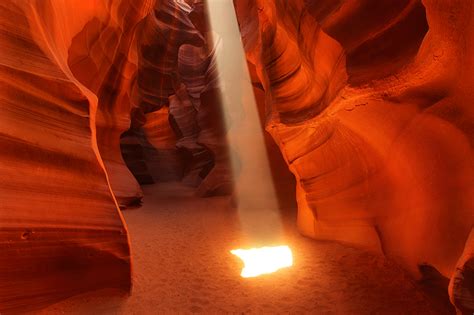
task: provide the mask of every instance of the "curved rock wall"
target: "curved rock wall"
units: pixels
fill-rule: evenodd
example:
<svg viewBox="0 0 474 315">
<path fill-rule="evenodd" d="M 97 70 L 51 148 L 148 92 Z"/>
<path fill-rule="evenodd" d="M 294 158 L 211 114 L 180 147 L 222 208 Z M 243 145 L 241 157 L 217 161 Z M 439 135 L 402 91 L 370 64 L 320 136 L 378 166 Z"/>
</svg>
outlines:
<svg viewBox="0 0 474 315">
<path fill-rule="evenodd" d="M 113 287 L 128 290 L 130 286 L 130 259 L 127 231 L 119 209 L 139 204 L 143 192 L 124 162 L 121 150 L 143 164 L 137 164 L 142 181 L 180 179 L 184 170 L 182 151 L 187 149 L 185 138 L 192 138 L 191 161 L 186 164 L 197 171 L 196 184 L 199 195 L 229 193 L 230 172 L 226 162 L 225 128 L 221 126 L 219 91 L 216 86 L 213 56 L 202 2 L 188 3 L 182 1 L 74 0 L 41 0 L 21 1 L 10 0 L 0 3 L 1 37 L 1 76 L 0 142 L 2 148 L 0 174 L 2 178 L 0 212 L 0 279 L 0 312 L 33 308 L 86 291 Z M 173 99 L 182 94 L 182 100 L 173 103 Z"/>
<path fill-rule="evenodd" d="M 149 168 L 149 171 L 155 182 L 178 181 L 182 179 L 184 165 L 182 156 L 176 146 L 177 141 L 177 137 L 169 122 L 169 107 L 164 107 L 159 110 L 146 114 L 146 122 L 143 128 L 146 139 L 149 142 L 150 146 L 146 153 L 146 162 Z"/>
<path fill-rule="evenodd" d="M 141 189 L 124 164 L 120 147 L 143 148 L 142 156 L 136 157 L 143 181 L 161 180 L 149 173 L 154 172 L 195 185 L 200 196 L 229 193 L 232 188 L 226 133 L 214 55 L 221 42 L 209 31 L 203 1 L 141 0 L 38 0 L 24 1 L 6 0 L 0 3 L 0 81 L 0 176 L 3 180 L 0 192 L 0 312 L 19 311 L 44 305 L 91 289 L 130 287 L 130 256 L 127 231 L 119 210 L 140 200 Z M 452 301 L 461 312 L 472 312 L 474 195 L 473 136 L 474 33 L 472 0 L 422 0 L 346 0 L 296 1 L 234 0 L 256 94 L 267 131 L 272 135 L 297 182 L 298 225 L 302 233 L 313 238 L 343 241 L 386 253 L 417 275 L 420 264 L 430 264 L 451 280 L 449 289 Z M 148 145 L 161 162 L 147 169 Z M 139 137 L 148 137 L 144 146 Z"/>
<path fill-rule="evenodd" d="M 285 159 L 297 179 L 298 224 L 302 233 L 313 238 L 339 240 L 383 252 L 401 263 L 416 275 L 420 264 L 426 263 L 435 267 L 446 277 L 451 278 L 455 270 L 462 270 L 472 262 L 472 247 L 465 245 L 474 223 L 473 191 L 474 176 L 472 143 L 474 138 L 472 103 L 474 96 L 468 86 L 474 83 L 472 72 L 472 3 L 468 1 L 346 1 L 258 1 L 234 0 L 248 60 L 256 68 L 254 80 L 261 84 L 266 94 L 267 119 L 266 127 L 278 144 Z M 474 286 L 471 278 L 464 277 L 453 286 L 466 301 L 467 288 Z"/>
<path fill-rule="evenodd" d="M 132 87 L 136 79 L 136 75 L 138 59 L 136 52 L 136 30 L 139 22 L 147 16 L 152 7 L 153 1 L 123 2 L 104 3 L 100 14 L 100 3 L 95 9 L 94 13 L 98 15 L 90 19 L 74 37 L 68 50 L 68 64 L 75 78 L 94 93 L 98 99 L 98 105 L 96 121 L 98 146 L 106 167 L 116 198 L 122 207 L 135 203 L 142 198 L 142 193 L 138 184 L 123 161 L 119 143 L 121 134 L 130 128 L 130 114 L 137 106 L 132 100 Z"/>
<path fill-rule="evenodd" d="M 137 105 L 149 118 L 151 113 L 167 108 L 170 116 L 169 120 L 177 138 L 175 144 L 183 165 L 181 169 L 172 159 L 164 160 L 161 168 L 167 168 L 176 174 L 182 172 L 182 181 L 186 184 L 197 187 L 197 195 L 206 196 L 221 194 L 230 194 L 231 186 L 231 178 L 230 165 L 228 160 L 225 124 L 221 124 L 222 120 L 221 95 L 218 83 L 214 57 L 219 41 L 214 42 L 205 16 L 203 1 L 188 2 L 169 0 L 157 2 L 153 11 L 143 22 L 138 29 L 138 69 L 136 83 L 134 87 L 137 97 Z M 159 155 L 167 155 L 161 148 L 167 144 L 155 142 L 153 145 Z M 176 176 L 165 178 L 159 174 L 151 174 L 156 178 L 163 180 L 177 180 Z"/>
<path fill-rule="evenodd" d="M 126 196 L 130 185 L 136 194 L 138 186 L 127 179 L 129 173 L 121 162 L 118 147 L 118 137 L 128 118 L 123 94 L 115 94 L 128 78 L 128 48 L 131 36 L 122 29 L 133 29 L 133 24 L 146 14 L 149 3 L 145 1 L 58 1 L 40 0 L 34 1 L 3 1 L 0 5 L 1 35 L 0 70 L 1 74 L 0 107 L 0 175 L 2 182 L 0 189 L 0 312 L 13 312 L 37 307 L 87 291 L 105 288 L 129 289 L 131 284 L 129 243 L 125 225 L 120 213 L 114 191 Z"/>
</svg>

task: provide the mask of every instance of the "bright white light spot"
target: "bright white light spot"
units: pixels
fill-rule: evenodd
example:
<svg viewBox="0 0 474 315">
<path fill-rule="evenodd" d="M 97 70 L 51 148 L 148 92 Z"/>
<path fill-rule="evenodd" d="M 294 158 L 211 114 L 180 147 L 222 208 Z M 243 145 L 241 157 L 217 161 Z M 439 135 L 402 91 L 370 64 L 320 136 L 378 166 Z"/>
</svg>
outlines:
<svg viewBox="0 0 474 315">
<path fill-rule="evenodd" d="M 242 269 L 241 276 L 245 278 L 256 277 L 260 275 L 272 273 L 282 268 L 293 266 L 292 250 L 287 246 L 277 246 L 275 247 L 267 247 L 247 249 L 241 249 L 231 250 L 231 253 L 239 257 L 244 263 L 244 268 Z"/>
</svg>

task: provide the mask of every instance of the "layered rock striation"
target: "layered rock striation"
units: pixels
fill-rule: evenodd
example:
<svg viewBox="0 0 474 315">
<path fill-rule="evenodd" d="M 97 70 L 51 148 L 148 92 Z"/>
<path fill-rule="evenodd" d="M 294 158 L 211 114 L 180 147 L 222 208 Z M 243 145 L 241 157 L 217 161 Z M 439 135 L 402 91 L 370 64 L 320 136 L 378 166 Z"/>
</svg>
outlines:
<svg viewBox="0 0 474 315">
<path fill-rule="evenodd" d="M 450 294 L 465 302 L 474 285 L 469 276 L 459 276 L 462 270 L 470 270 L 472 249 L 466 242 L 474 224 L 473 190 L 474 174 L 472 142 L 474 138 L 472 104 L 474 96 L 468 86 L 473 84 L 471 51 L 473 42 L 472 23 L 473 5 L 468 1 L 392 1 L 380 3 L 376 1 L 257 1 L 235 0 L 235 4 L 248 61 L 255 68 L 254 82 L 265 91 L 266 127 L 277 143 L 290 169 L 297 179 L 298 225 L 303 234 L 314 238 L 344 241 L 382 252 L 395 259 L 417 276 L 419 264 L 431 264 L 447 278 L 457 277 Z"/>
<path fill-rule="evenodd" d="M 139 189 L 121 160 L 118 144 L 119 133 L 126 128 L 127 115 L 126 93 L 120 85 L 127 81 L 128 49 L 134 24 L 148 13 L 149 3 L 145 1 L 134 2 L 124 1 L 48 1 L 3 1 L 0 5 L 1 35 L 0 72 L 1 83 L 0 130 L 1 161 L 0 174 L 2 181 L 0 189 L 0 312 L 19 311 L 44 305 L 87 291 L 105 288 L 119 288 L 127 290 L 131 287 L 130 254 L 127 230 L 118 207 L 118 201 L 139 196 Z"/>
<path fill-rule="evenodd" d="M 138 183 L 179 180 L 195 187 L 199 196 L 229 194 L 232 190 L 232 173 L 226 139 L 230 124 L 226 110 L 239 111 L 240 103 L 223 111 L 222 99 L 227 93 L 219 83 L 216 54 L 226 40 L 210 30 L 204 1 L 136 0 L 5 0 L 0 3 L 0 179 L 0 312 L 13 312 L 36 308 L 82 292 L 105 288 L 131 289 L 130 251 L 127 230 L 119 209 L 138 204 L 143 196 Z M 284 1 L 234 0 L 246 55 L 262 120 L 296 179 L 299 231 L 315 239 L 336 240 L 375 250 L 393 258 L 418 277 L 420 265 L 431 265 L 449 280 L 450 299 L 460 312 L 473 312 L 473 242 L 474 206 L 473 125 L 474 43 L 473 4 L 466 0 L 359 0 Z"/>
</svg>

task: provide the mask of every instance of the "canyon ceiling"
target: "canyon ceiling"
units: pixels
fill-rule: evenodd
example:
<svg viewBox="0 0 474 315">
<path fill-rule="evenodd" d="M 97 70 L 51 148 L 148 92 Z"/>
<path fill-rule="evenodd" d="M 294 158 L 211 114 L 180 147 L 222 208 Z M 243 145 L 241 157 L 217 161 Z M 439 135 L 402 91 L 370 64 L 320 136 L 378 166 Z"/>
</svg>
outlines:
<svg viewBox="0 0 474 315">
<path fill-rule="evenodd" d="M 4 0 L 0 2 L 0 181 L 0 312 L 26 310 L 92 290 L 112 287 L 129 290 L 131 286 L 131 258 L 128 232 L 120 210 L 139 205 L 142 194 L 140 184 L 177 179 L 195 187 L 201 197 L 232 194 L 234 169 L 229 166 L 232 154 L 238 156 L 226 142 L 228 132 L 239 132 L 239 126 L 245 118 L 245 106 L 237 103 L 232 110 L 241 111 L 240 120 L 228 122 L 220 101 L 233 87 L 220 87 L 215 51 L 226 46 L 226 37 L 213 34 L 206 17 L 206 3 L 200 0 Z M 418 278 L 420 265 L 430 265 L 450 280 L 449 289 L 451 301 L 462 313 L 474 310 L 474 90 L 474 3 L 469 0 L 293 0 L 233 0 L 248 63 L 236 66 L 250 71 L 255 96 L 267 134 L 272 137 L 295 180 L 299 231 L 309 237 L 321 240 L 336 240 L 381 253 L 396 261 Z"/>
</svg>

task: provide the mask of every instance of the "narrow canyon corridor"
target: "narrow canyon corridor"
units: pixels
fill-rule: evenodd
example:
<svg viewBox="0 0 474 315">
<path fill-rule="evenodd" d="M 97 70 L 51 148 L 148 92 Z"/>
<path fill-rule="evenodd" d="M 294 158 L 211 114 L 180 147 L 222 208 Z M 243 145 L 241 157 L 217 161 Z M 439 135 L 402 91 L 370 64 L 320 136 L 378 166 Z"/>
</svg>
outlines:
<svg viewBox="0 0 474 315">
<path fill-rule="evenodd" d="M 333 314 L 338 315 L 395 314 L 474 315 L 474 0 L 0 0 L 0 315 L 112 314 Z"/>
<path fill-rule="evenodd" d="M 433 301 L 400 267 L 382 257 L 333 242 L 316 242 L 300 235 L 295 226 L 295 209 L 282 209 L 282 218 L 286 242 L 292 249 L 294 257 L 294 266 L 269 275 L 246 279 L 239 277 L 242 262 L 228 252 L 234 248 L 238 248 L 246 237 L 241 231 L 237 214 L 231 209 L 229 197 L 195 198 L 193 190 L 178 183 L 167 183 L 145 186 L 144 207 L 125 212 L 132 243 L 133 267 L 133 288 L 131 296 L 115 295 L 109 291 L 95 292 L 59 303 L 34 314 L 176 314 L 191 313 L 224 314 L 232 313 L 269 314 L 283 313 L 302 314 L 449 314 L 453 311 L 442 301 Z"/>
</svg>

